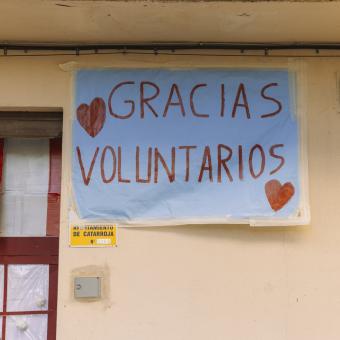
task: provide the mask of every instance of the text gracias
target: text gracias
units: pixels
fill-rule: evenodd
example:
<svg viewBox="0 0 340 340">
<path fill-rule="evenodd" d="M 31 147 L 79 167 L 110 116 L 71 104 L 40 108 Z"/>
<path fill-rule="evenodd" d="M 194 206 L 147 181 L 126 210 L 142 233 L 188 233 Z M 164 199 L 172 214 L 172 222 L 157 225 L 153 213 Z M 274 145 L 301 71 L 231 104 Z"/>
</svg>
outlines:
<svg viewBox="0 0 340 340">
<path fill-rule="evenodd" d="M 107 185 L 116 179 L 117 183 L 130 183 L 134 181 L 138 183 L 158 183 L 160 167 L 164 170 L 170 183 L 176 181 L 176 158 L 179 152 L 184 153 L 185 161 L 185 168 L 180 170 L 184 175 L 184 182 L 195 180 L 201 183 L 206 177 L 210 182 L 214 182 L 214 173 L 217 173 L 215 181 L 222 184 L 224 178 L 231 182 L 236 178 L 243 181 L 245 168 L 245 162 L 252 178 L 257 179 L 265 172 L 267 156 L 273 158 L 278 162 L 273 169 L 268 169 L 271 175 L 279 171 L 285 163 L 285 158 L 279 151 L 284 147 L 284 143 L 271 145 L 266 151 L 259 143 L 249 147 L 249 153 L 245 156 L 244 147 L 239 144 L 236 150 L 224 144 L 217 144 L 217 152 L 211 153 L 211 146 L 206 146 L 201 150 L 202 158 L 198 175 L 192 178 L 190 160 L 193 152 L 197 152 L 198 146 L 194 145 L 180 145 L 170 147 L 171 159 L 167 161 L 158 147 L 148 147 L 145 162 L 145 175 L 141 176 L 141 149 L 137 145 L 135 149 L 135 175 L 133 179 L 123 176 L 122 163 L 122 146 L 114 147 L 107 145 L 101 150 L 98 146 L 93 153 L 91 162 L 88 166 L 84 165 L 81 148 L 76 146 L 76 152 L 84 184 L 89 185 L 94 168 L 97 163 L 100 167 L 101 181 Z M 164 109 L 162 113 L 157 112 L 152 103 L 160 94 L 160 89 L 154 82 L 144 81 L 139 84 L 139 109 L 140 118 L 143 119 L 148 112 L 156 118 L 166 118 L 170 108 L 175 107 L 184 118 L 187 114 L 178 84 L 172 84 Z M 241 114 L 245 115 L 247 119 L 253 119 L 248 101 L 246 86 L 241 82 L 236 92 L 231 111 L 231 118 L 236 119 Z M 112 99 L 121 87 L 136 85 L 134 81 L 126 81 L 118 84 L 113 88 L 109 96 L 108 105 L 110 115 L 117 119 L 128 119 L 137 113 L 135 100 L 129 99 L 123 99 L 128 109 L 124 114 L 113 111 Z M 262 119 L 274 117 L 282 111 L 282 103 L 276 98 L 268 94 L 269 90 L 280 85 L 273 82 L 261 87 L 260 94 L 263 100 L 271 102 L 276 108 L 269 113 L 264 113 L 258 116 Z M 195 98 L 198 92 L 208 85 L 203 83 L 194 86 L 190 92 L 189 103 L 191 114 L 200 119 L 208 119 L 210 114 L 198 112 L 195 103 Z M 221 117 L 225 117 L 225 84 L 221 84 L 220 93 L 221 109 L 219 113 Z M 233 174 L 228 164 L 228 163 L 237 159 L 237 173 Z M 152 95 L 146 95 L 146 88 L 155 90 Z M 110 170 L 107 174 L 107 164 L 110 164 Z M 216 154 L 217 159 L 213 159 L 212 154 Z M 256 153 L 258 161 L 254 161 Z"/>
</svg>

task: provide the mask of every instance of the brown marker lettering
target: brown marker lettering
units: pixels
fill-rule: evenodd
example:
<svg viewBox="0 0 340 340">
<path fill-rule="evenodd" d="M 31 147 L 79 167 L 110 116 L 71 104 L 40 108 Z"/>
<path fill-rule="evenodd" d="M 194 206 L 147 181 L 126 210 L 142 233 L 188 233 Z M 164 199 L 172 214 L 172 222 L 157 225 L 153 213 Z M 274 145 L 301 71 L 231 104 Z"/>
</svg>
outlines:
<svg viewBox="0 0 340 340">
<path fill-rule="evenodd" d="M 243 107 L 245 110 L 247 118 L 249 119 L 251 118 L 250 113 L 247 97 L 245 87 L 243 83 L 241 83 L 238 88 L 232 112 L 232 118 L 235 118 L 238 106 L 239 107 Z M 240 102 L 240 98 L 242 97 L 242 102 Z"/>
<path fill-rule="evenodd" d="M 103 150 L 101 158 L 101 176 L 104 183 L 108 183 L 112 182 L 116 174 L 116 163 L 117 163 L 116 159 L 116 155 L 114 149 L 110 146 L 105 146 L 105 148 Z M 112 158 L 112 173 L 110 177 L 111 178 L 107 178 L 105 174 L 105 164 L 106 154 L 107 150 L 109 150 L 111 154 Z"/>
<path fill-rule="evenodd" d="M 163 157 L 159 151 L 157 147 L 156 146 L 154 153 L 154 163 L 155 161 L 154 170 L 154 182 L 158 184 L 159 166 L 159 160 L 166 172 L 170 182 L 171 184 L 175 179 L 175 162 L 176 152 L 175 147 L 172 147 L 171 152 L 171 172 Z"/>
<path fill-rule="evenodd" d="M 153 114 L 156 118 L 158 115 L 154 108 L 153 108 L 149 102 L 154 99 L 159 95 L 160 91 L 159 87 L 154 83 L 152 82 L 146 81 L 142 81 L 140 84 L 140 104 L 141 118 L 144 118 L 145 114 L 145 104 Z M 147 85 L 153 87 L 156 91 L 153 95 L 149 97 L 145 97 L 145 86 Z"/>
<path fill-rule="evenodd" d="M 89 170 L 87 175 L 85 174 L 85 170 L 82 159 L 81 152 L 79 146 L 76 147 L 78 159 L 82 175 L 83 180 L 85 185 L 88 186 L 90 182 L 94 166 L 99 150 L 99 147 L 96 148 L 94 155 L 92 158 L 92 159 Z"/>
<path fill-rule="evenodd" d="M 151 179 L 151 171 L 152 153 L 152 148 L 150 147 L 148 148 L 148 152 L 147 171 L 147 178 L 145 179 L 140 178 L 140 148 L 138 145 L 136 148 L 136 182 L 139 183 L 150 183 Z"/>
<path fill-rule="evenodd" d="M 118 84 L 113 88 L 109 96 L 108 103 L 109 107 L 109 111 L 112 116 L 119 119 L 127 119 L 133 115 L 135 108 L 135 102 L 132 100 L 124 100 L 124 103 L 132 105 L 131 106 L 131 108 L 129 112 L 125 115 L 120 115 L 114 112 L 112 106 L 112 99 L 113 95 L 116 91 L 118 89 L 123 86 L 128 85 L 132 85 L 136 83 L 132 81 L 126 81 Z"/>
<path fill-rule="evenodd" d="M 207 145 L 204 150 L 204 152 L 201 166 L 198 182 L 202 182 L 202 179 L 205 171 L 208 171 L 210 183 L 211 182 L 213 181 L 212 163 L 210 149 Z"/>
<path fill-rule="evenodd" d="M 221 183 L 222 181 L 222 166 L 226 173 L 231 183 L 233 180 L 233 179 L 229 169 L 227 165 L 227 162 L 231 159 L 232 155 L 232 150 L 229 146 L 221 144 L 219 144 L 218 147 L 218 182 Z M 228 155 L 224 158 L 222 158 L 222 149 L 226 150 L 228 153 Z"/>
</svg>

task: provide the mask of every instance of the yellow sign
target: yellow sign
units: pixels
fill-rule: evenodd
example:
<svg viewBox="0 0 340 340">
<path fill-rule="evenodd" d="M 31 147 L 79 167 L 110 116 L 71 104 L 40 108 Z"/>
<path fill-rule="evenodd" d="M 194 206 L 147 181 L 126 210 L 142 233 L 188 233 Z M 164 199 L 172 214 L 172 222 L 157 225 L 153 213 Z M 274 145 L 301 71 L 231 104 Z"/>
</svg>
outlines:
<svg viewBox="0 0 340 340">
<path fill-rule="evenodd" d="M 71 225 L 70 230 L 70 247 L 109 247 L 116 246 L 116 232 L 117 228 L 116 225 L 110 224 L 77 224 Z"/>
</svg>

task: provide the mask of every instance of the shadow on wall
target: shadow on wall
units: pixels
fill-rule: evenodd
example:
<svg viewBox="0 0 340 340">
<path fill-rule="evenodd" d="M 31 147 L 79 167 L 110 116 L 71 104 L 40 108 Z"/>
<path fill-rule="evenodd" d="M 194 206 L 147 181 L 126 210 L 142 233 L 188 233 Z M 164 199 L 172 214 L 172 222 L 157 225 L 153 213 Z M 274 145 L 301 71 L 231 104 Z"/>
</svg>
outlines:
<svg viewBox="0 0 340 340">
<path fill-rule="evenodd" d="M 309 226 L 285 227 L 250 227 L 247 225 L 185 225 L 183 226 L 159 227 L 123 227 L 122 229 L 132 232 L 154 233 L 163 234 L 174 233 L 181 237 L 199 238 L 225 240 L 236 240 L 240 242 L 251 243 L 262 242 L 279 242 L 286 241 L 290 243 L 299 243 L 305 241 L 307 237 L 311 234 L 313 229 Z"/>
</svg>

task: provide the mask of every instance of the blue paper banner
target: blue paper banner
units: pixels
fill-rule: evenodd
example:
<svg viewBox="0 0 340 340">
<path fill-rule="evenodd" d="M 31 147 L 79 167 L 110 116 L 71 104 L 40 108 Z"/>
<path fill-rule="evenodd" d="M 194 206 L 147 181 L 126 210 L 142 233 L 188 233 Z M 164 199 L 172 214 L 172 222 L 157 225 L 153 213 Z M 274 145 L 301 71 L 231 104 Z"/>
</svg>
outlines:
<svg viewBox="0 0 340 340">
<path fill-rule="evenodd" d="M 251 219 L 279 219 L 297 217 L 300 200 L 299 169 L 299 126 L 295 111 L 292 77 L 288 70 L 262 70 L 197 69 L 183 70 L 145 69 L 105 69 L 99 70 L 78 70 L 75 76 L 75 98 L 73 128 L 73 188 L 79 217 L 94 220 L 111 220 L 122 223 L 142 223 L 161 224 L 209 222 L 220 223 L 231 221 L 246 222 Z"/>
</svg>

